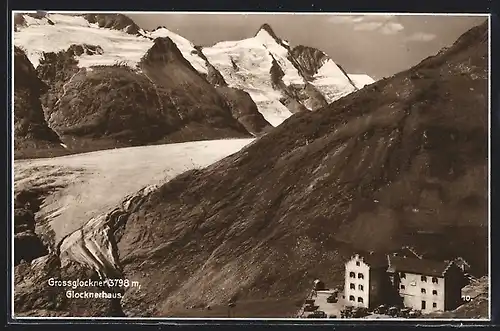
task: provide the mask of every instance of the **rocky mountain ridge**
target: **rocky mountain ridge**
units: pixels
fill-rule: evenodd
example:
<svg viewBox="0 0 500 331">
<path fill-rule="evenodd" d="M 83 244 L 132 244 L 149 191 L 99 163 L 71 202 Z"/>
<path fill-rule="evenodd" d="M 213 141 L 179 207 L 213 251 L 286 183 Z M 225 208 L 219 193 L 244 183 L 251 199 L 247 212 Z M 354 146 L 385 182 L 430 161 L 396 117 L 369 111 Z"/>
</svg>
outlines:
<svg viewBox="0 0 500 331">
<path fill-rule="evenodd" d="M 64 143 L 65 149 L 57 149 L 61 154 L 157 143 L 177 142 L 208 139 L 248 137 L 261 134 L 265 128 L 270 126 L 258 111 L 253 102 L 246 94 L 230 93 L 230 87 L 223 95 L 207 81 L 207 76 L 194 69 L 169 36 L 155 38 L 152 46 L 144 53 L 135 68 L 123 63 L 107 65 L 82 66 L 82 60 L 105 56 L 108 49 L 90 43 L 72 44 L 66 49 L 56 52 L 42 52 L 37 62 L 36 73 L 47 87 L 40 96 L 47 125 L 58 134 Z M 54 24 L 70 25 L 75 29 L 89 29 L 82 17 L 51 15 Z M 18 139 L 17 149 L 22 157 L 38 156 L 44 151 L 38 151 Z M 34 18 L 26 15 L 26 26 L 20 28 L 20 33 L 38 23 L 50 29 L 54 25 L 44 23 L 47 18 Z M 108 19 L 107 28 L 92 28 L 100 32 L 122 27 L 117 22 Z M 245 114 L 242 125 L 233 115 L 240 117 Z M 133 38 L 143 38 L 134 34 Z M 20 100 L 16 105 L 24 104 Z"/>
<path fill-rule="evenodd" d="M 14 47 L 14 72 L 15 72 L 13 85 L 14 93 L 14 116 L 13 120 L 14 124 L 14 146 L 17 156 L 20 149 L 27 148 L 34 150 L 63 150 L 59 136 L 50 128 L 44 117 L 40 96 L 47 91 L 48 87 L 38 76 L 31 63 L 21 49 Z"/>
<path fill-rule="evenodd" d="M 357 89 L 339 69 L 333 74 L 343 76 L 343 79 L 331 80 L 327 71 L 316 78 L 304 78 L 303 70 L 295 59 L 287 42 L 277 37 L 270 26 L 265 23 L 253 38 L 237 42 L 231 42 L 237 55 L 228 57 L 219 53 L 217 44 L 212 47 L 199 47 L 182 37 L 163 27 L 148 31 L 141 29 L 127 16 L 120 14 L 87 14 L 69 15 L 44 13 L 42 14 L 16 14 L 15 24 L 14 43 L 25 50 L 28 57 L 35 67 L 44 66 L 40 71 L 46 71 L 51 62 L 57 61 L 54 54 L 64 53 L 66 57 L 70 52 L 71 66 L 54 64 L 52 71 L 59 71 L 64 67 L 68 73 L 60 73 L 56 81 L 49 81 L 50 92 L 41 99 L 54 99 L 44 104 L 45 114 L 57 112 L 52 106 L 58 99 L 63 85 L 70 88 L 74 85 L 70 78 L 80 80 L 83 71 L 98 70 L 112 71 L 103 67 L 120 67 L 119 72 L 125 67 L 140 71 L 141 60 L 154 43 L 157 38 L 169 38 L 187 61 L 182 64 L 193 68 L 215 87 L 222 86 L 245 91 L 245 97 L 250 96 L 263 118 L 257 114 L 251 115 L 259 121 L 247 131 L 254 135 L 261 135 L 260 129 L 278 125 L 294 113 L 318 108 L 333 100 Z M 283 81 L 277 84 L 272 83 L 274 67 L 283 72 Z M 123 145 L 111 138 L 101 144 L 119 147 Z M 70 145 L 87 145 L 83 142 L 76 142 L 71 139 Z M 191 139 L 188 134 L 178 134 L 184 139 Z M 237 68 L 236 72 L 227 72 L 228 65 L 233 70 Z M 222 137 L 234 135 L 227 131 Z M 335 64 L 330 60 L 329 66 L 333 68 Z M 293 82 L 288 80 L 289 76 L 294 78 Z M 79 70 L 79 74 L 72 76 Z"/>
</svg>

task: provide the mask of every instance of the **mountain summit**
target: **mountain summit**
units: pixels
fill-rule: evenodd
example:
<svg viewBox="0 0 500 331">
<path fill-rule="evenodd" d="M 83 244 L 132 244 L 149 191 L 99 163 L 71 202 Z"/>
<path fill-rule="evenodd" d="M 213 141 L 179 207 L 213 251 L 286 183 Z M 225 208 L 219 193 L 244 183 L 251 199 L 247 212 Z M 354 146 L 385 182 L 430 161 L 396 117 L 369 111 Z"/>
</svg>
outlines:
<svg viewBox="0 0 500 331">
<path fill-rule="evenodd" d="M 260 27 L 255 35 L 257 37 L 259 34 L 264 32 L 268 34 L 277 42 L 281 44 L 282 40 L 277 36 L 271 27 L 268 23 L 264 23 L 264 24 L 260 26 Z"/>
<path fill-rule="evenodd" d="M 355 86 L 347 74 L 340 69 L 328 56 L 319 50 L 311 49 L 318 53 L 323 55 L 323 59 L 314 64 L 313 72 L 309 67 L 311 64 L 304 60 L 308 55 L 303 54 L 304 50 L 300 48 L 293 51 L 288 44 L 276 35 L 269 24 L 263 24 L 254 37 L 236 41 L 223 41 L 212 46 L 203 48 L 203 52 L 210 62 L 221 74 L 226 82 L 231 86 L 240 88 L 249 93 L 268 122 L 275 126 L 279 125 L 294 113 L 313 110 L 332 102 L 373 82 L 368 80 L 362 85 Z"/>
</svg>

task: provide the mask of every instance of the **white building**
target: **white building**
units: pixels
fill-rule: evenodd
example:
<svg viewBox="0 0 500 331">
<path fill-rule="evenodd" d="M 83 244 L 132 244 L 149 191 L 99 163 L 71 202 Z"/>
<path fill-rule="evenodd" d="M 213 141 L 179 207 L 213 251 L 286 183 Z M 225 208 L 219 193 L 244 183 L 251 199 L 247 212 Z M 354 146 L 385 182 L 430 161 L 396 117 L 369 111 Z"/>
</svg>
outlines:
<svg viewBox="0 0 500 331">
<path fill-rule="evenodd" d="M 376 257 L 372 255 L 364 257 L 355 254 L 345 265 L 345 277 L 344 294 L 347 305 L 352 306 L 369 308 L 381 304 L 383 295 L 389 285 L 389 280 L 386 273 L 387 265 L 387 260 L 384 255 Z"/>
<path fill-rule="evenodd" d="M 455 309 L 460 302 L 463 283 L 463 271 L 453 262 L 441 262 L 412 257 L 380 255 L 368 255 L 363 257 L 357 254 L 345 263 L 345 273 L 344 296 L 347 306 L 373 308 L 381 304 L 386 304 L 409 307 L 426 312 L 450 310 Z"/>
</svg>

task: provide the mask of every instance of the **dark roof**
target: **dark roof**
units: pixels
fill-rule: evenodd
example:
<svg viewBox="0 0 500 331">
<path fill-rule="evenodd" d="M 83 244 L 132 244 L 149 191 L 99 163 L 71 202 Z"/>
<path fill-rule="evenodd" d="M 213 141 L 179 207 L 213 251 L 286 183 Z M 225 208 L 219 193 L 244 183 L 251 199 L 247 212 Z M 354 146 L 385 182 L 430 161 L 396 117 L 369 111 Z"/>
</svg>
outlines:
<svg viewBox="0 0 500 331">
<path fill-rule="evenodd" d="M 389 256 L 390 262 L 388 271 L 395 272 L 405 272 L 418 274 L 432 276 L 442 277 L 445 273 L 451 263 L 424 259 L 413 258 L 394 256 Z"/>
<path fill-rule="evenodd" d="M 455 259 L 454 262 L 457 266 L 461 267 L 463 266 L 470 267 L 470 265 L 466 260 L 461 257 L 459 257 Z"/>
<path fill-rule="evenodd" d="M 386 267 L 388 266 L 388 262 L 387 257 L 385 254 L 377 254 L 374 253 L 370 254 L 358 254 L 359 256 L 363 261 L 365 263 L 371 267 L 372 268 L 382 267 Z"/>
<path fill-rule="evenodd" d="M 406 246 L 405 246 L 395 251 L 393 251 L 391 255 L 399 256 L 403 257 L 422 258 L 422 256 L 417 253 L 413 248 Z"/>
</svg>

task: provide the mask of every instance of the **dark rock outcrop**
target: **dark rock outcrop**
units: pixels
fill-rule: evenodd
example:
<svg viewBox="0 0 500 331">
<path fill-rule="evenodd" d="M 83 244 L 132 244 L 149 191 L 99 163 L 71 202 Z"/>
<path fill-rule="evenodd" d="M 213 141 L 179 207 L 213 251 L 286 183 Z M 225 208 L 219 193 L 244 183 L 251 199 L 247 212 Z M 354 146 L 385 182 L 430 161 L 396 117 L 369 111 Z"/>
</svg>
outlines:
<svg viewBox="0 0 500 331">
<path fill-rule="evenodd" d="M 293 114 L 301 112 L 306 112 L 310 110 L 306 107 L 306 103 L 312 111 L 326 105 L 327 103 L 322 94 L 312 85 L 306 82 L 303 86 L 289 85 L 288 87 L 282 80 L 285 74 L 282 69 L 274 58 L 272 54 L 270 54 L 273 60 L 270 70 L 271 82 L 274 89 L 281 91 L 282 95 L 280 102 Z"/>
<path fill-rule="evenodd" d="M 23 15 L 24 14 L 19 13 L 15 13 L 17 14 L 14 14 L 13 19 L 14 28 L 14 32 L 16 32 L 18 31 L 18 27 L 24 26 L 26 25 L 26 21 Z"/>
<path fill-rule="evenodd" d="M 232 115 L 231 110 L 223 98 L 217 91 L 201 74 L 197 72 L 183 56 L 173 41 L 169 38 L 157 38 L 154 45 L 144 56 L 139 65 L 144 73 L 159 90 L 170 95 L 168 107 L 174 108 L 187 126 L 205 123 L 215 130 L 226 130 L 227 134 L 223 134 L 223 137 L 243 137 L 248 136 L 248 132 Z M 212 138 L 203 134 L 200 139 Z"/>
<path fill-rule="evenodd" d="M 72 45 L 68 50 L 57 53 L 44 53 L 37 70 L 38 75 L 49 88 L 42 96 L 46 119 L 50 127 L 57 132 L 67 146 L 67 152 L 79 152 L 110 148 L 168 142 L 173 142 L 251 136 L 232 115 L 232 111 L 224 98 L 183 56 L 175 44 L 168 38 L 158 38 L 153 46 L 144 56 L 140 64 L 142 72 L 124 65 L 96 66 L 89 70 L 78 67 L 78 60 L 74 57 L 85 53 L 98 54 L 102 53 L 102 48 L 96 45 Z M 221 77 L 221 85 L 225 83 Z M 212 77 L 217 79 L 215 72 Z"/>
<path fill-rule="evenodd" d="M 50 248 L 48 243 L 43 242 L 41 237 L 37 234 L 35 215 L 39 210 L 41 204 L 48 192 L 40 189 L 33 189 L 31 190 L 23 190 L 16 192 L 14 200 L 14 266 L 23 263 L 29 263 L 33 260 L 48 254 Z"/>
<path fill-rule="evenodd" d="M 82 44 L 81 45 L 77 44 L 73 44 L 68 48 L 67 52 L 68 52 L 70 56 L 80 56 L 84 54 L 89 55 L 101 55 L 103 54 L 103 50 L 100 46 L 96 45 Z"/>
<path fill-rule="evenodd" d="M 208 70 L 208 73 L 206 78 L 209 83 L 216 87 L 221 86 L 227 86 L 227 82 L 226 82 L 221 74 L 209 61 L 203 53 L 202 47 L 200 46 L 195 46 L 196 52 L 197 50 L 197 55 L 204 59 Z"/>
<path fill-rule="evenodd" d="M 303 72 L 311 79 L 318 71 L 328 58 L 325 53 L 315 48 L 301 45 L 298 45 L 291 50 L 291 54 L 295 60 L 299 63 L 300 67 L 303 68 Z"/>
<path fill-rule="evenodd" d="M 48 250 L 47 249 L 35 232 L 35 224 L 34 215 L 32 211 L 26 208 L 16 208 L 14 211 L 14 265 L 18 265 L 21 261 L 30 262 L 34 259 L 47 254 Z"/>
<path fill-rule="evenodd" d="M 233 117 L 237 119 L 245 128 L 249 132 L 255 135 L 259 135 L 268 132 L 272 127 L 258 110 L 256 105 L 248 93 L 238 89 L 225 86 L 219 86 L 217 89 L 218 93 L 222 95 L 226 100 L 232 112 Z"/>
<path fill-rule="evenodd" d="M 35 70 L 23 51 L 19 47 L 14 47 L 14 101 L 14 141 L 15 157 L 29 152 L 44 149 L 62 149 L 58 135 L 48 126 L 45 120 L 40 98 L 41 95 L 47 90 L 47 86 L 39 79 Z"/>
<path fill-rule="evenodd" d="M 112 29 L 119 30 L 124 30 L 125 28 L 126 33 L 136 35 L 138 34 L 140 29 L 138 25 L 131 19 L 127 16 L 122 14 L 112 14 L 108 13 L 104 14 L 97 14 L 93 13 L 83 15 L 86 20 L 90 23 L 94 23 L 99 25 L 99 27 Z"/>
</svg>

